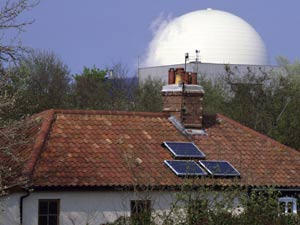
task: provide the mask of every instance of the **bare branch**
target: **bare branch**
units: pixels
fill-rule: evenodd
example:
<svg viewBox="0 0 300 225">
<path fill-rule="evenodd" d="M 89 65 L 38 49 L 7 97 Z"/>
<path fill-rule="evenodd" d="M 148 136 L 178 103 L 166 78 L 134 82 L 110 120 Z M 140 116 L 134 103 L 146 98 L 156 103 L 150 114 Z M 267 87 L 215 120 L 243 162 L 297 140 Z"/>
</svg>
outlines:
<svg viewBox="0 0 300 225">
<path fill-rule="evenodd" d="M 11 60 L 13 61 L 20 57 L 20 52 L 24 51 L 25 48 L 20 45 L 16 40 L 20 33 L 25 31 L 25 27 L 33 23 L 34 19 L 19 21 L 21 15 L 25 13 L 26 11 L 30 10 L 38 4 L 40 0 L 7 0 L 0 3 L 0 32 L 2 37 L 0 41 L 0 63 L 4 61 L 6 62 Z M 5 38 L 8 31 L 9 31 L 11 36 L 13 34 L 16 38 Z"/>
</svg>

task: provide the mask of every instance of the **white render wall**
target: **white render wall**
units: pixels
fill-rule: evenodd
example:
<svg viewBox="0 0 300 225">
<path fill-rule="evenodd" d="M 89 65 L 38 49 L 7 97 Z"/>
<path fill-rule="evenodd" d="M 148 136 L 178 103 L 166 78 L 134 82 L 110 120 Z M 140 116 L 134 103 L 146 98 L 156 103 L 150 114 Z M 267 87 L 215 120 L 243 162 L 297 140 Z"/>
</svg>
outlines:
<svg viewBox="0 0 300 225">
<path fill-rule="evenodd" d="M 19 193 L 4 197 L 0 197 L 0 225 L 18 225 L 20 220 L 19 219 L 19 211 L 20 213 L 19 205 L 20 197 L 25 194 Z"/>
<path fill-rule="evenodd" d="M 151 199 L 152 208 L 158 213 L 167 211 L 175 197 L 175 193 L 167 192 L 154 192 L 141 194 L 132 192 L 32 192 L 30 196 L 24 199 L 23 208 L 23 225 L 38 225 L 38 203 L 39 199 L 60 199 L 60 225 L 87 225 L 97 225 L 108 222 L 112 222 L 121 216 L 130 216 L 130 200 Z M 0 200 L 4 212 L 0 212 L 0 225 L 19 224 L 19 205 L 20 197 L 26 193 L 18 194 L 11 194 L 8 198 Z"/>
</svg>

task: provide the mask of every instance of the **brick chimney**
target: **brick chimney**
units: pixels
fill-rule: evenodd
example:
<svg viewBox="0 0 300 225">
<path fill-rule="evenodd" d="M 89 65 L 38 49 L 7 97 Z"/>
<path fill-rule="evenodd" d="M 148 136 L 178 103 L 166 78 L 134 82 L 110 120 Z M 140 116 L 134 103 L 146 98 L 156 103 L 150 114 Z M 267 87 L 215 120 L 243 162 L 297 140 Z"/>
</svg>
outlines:
<svg viewBox="0 0 300 225">
<path fill-rule="evenodd" d="M 183 124 L 185 128 L 194 128 L 198 129 L 202 128 L 202 117 L 203 111 L 202 104 L 204 92 L 203 88 L 197 84 L 197 73 L 191 73 L 187 72 L 182 68 L 176 68 L 178 69 L 170 68 L 168 76 L 168 85 L 163 86 L 162 92 L 163 100 L 163 111 L 169 113 L 174 116 Z"/>
</svg>

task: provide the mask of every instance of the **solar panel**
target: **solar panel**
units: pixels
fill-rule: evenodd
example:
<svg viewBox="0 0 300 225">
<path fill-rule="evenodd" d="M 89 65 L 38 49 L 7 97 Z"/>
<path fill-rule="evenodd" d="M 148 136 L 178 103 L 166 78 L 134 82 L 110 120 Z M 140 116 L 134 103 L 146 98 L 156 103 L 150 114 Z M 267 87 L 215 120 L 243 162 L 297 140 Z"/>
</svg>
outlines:
<svg viewBox="0 0 300 225">
<path fill-rule="evenodd" d="M 181 176 L 204 176 L 208 174 L 194 161 L 188 160 L 187 160 L 164 160 L 165 163 L 176 175 Z"/>
<path fill-rule="evenodd" d="M 190 142 L 164 142 L 164 144 L 171 152 L 175 157 L 180 158 L 201 158 L 201 159 L 205 158 L 205 154 L 200 150 L 198 148 L 194 143 Z"/>
<path fill-rule="evenodd" d="M 203 166 L 211 175 L 216 176 L 240 176 L 240 174 L 229 162 L 225 161 L 214 161 L 200 160 L 199 162 L 201 166 Z"/>
</svg>

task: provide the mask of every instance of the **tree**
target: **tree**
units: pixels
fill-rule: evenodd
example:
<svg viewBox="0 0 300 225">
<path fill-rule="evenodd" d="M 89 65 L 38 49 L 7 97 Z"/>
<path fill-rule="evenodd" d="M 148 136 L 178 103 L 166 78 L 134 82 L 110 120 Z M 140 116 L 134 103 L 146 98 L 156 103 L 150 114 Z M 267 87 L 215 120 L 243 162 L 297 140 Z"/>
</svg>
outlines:
<svg viewBox="0 0 300 225">
<path fill-rule="evenodd" d="M 158 80 L 153 80 L 149 78 L 145 81 L 145 82 L 139 85 L 136 91 L 136 97 L 135 110 L 138 111 L 143 111 L 158 112 L 162 111 L 162 105 L 163 107 L 161 91 L 163 85 L 162 81 Z"/>
<path fill-rule="evenodd" d="M 203 109 L 205 114 L 213 114 L 217 113 L 224 112 L 227 106 L 226 102 L 226 98 L 229 98 L 224 90 L 224 83 L 222 79 L 214 80 L 214 81 L 207 79 L 207 77 L 202 75 L 199 80 L 199 83 L 203 88 L 205 92 L 203 102 L 204 107 Z"/>
<path fill-rule="evenodd" d="M 253 72 L 249 68 L 247 73 L 242 76 L 238 76 L 229 67 L 225 67 L 227 72 L 226 76 L 212 82 L 204 78 L 200 79 L 200 84 L 203 85 L 205 91 L 204 100 L 204 110 L 209 113 L 221 113 L 249 127 L 275 139 L 282 143 L 300 150 L 300 110 L 299 106 L 300 86 L 300 80 L 298 72 L 300 71 L 299 62 L 291 63 L 283 58 L 280 58 L 281 63 L 278 63 L 285 68 L 287 73 L 280 74 L 266 73 L 262 71 L 258 74 Z"/>
<path fill-rule="evenodd" d="M 11 83 L 10 82 L 10 78 L 3 67 L 0 67 L 0 127 L 7 123 L 6 117 L 7 113 L 14 109 L 16 106 L 16 99 L 19 93 L 18 94 L 18 90 L 15 92 L 10 91 L 9 92 Z"/>
<path fill-rule="evenodd" d="M 276 117 L 274 119 L 272 128 L 268 134 L 272 137 L 284 144 L 300 150 L 300 106 L 300 82 L 299 75 L 293 74 L 291 73 L 284 77 L 280 77 L 278 78 L 276 87 L 273 93 L 273 102 L 272 106 L 277 113 Z"/>
<path fill-rule="evenodd" d="M 63 108 L 67 106 L 68 95 L 70 91 L 69 84 L 71 80 L 68 67 L 52 52 L 38 51 L 34 51 L 30 54 L 22 57 L 18 64 L 7 69 L 8 84 L 5 90 L 8 95 L 12 96 L 18 93 L 15 97 L 16 107 L 12 110 L 11 108 L 9 114 L 11 118 L 17 119 L 23 116 L 30 115 L 51 108 Z"/>
<path fill-rule="evenodd" d="M 0 2 L 0 84 L 0 162 L 0 197 L 6 194 L 9 189 L 15 186 L 26 187 L 26 180 L 22 180 L 19 172 L 22 164 L 25 160 L 24 155 L 24 148 L 30 142 L 26 134 L 33 127 L 35 123 L 29 120 L 14 121 L 10 116 L 19 106 L 17 100 L 21 95 L 22 90 L 18 89 L 12 90 L 12 83 L 14 82 L 7 69 L 3 66 L 12 60 L 14 61 L 20 57 L 26 48 L 23 47 L 18 39 L 18 34 L 24 31 L 25 27 L 34 21 L 24 21 L 19 20 L 24 13 L 26 11 L 31 9 L 38 4 L 38 1 L 32 0 L 4 0 Z M 20 83 L 24 81 L 22 77 L 18 78 Z M 2 214 L 2 207 L 0 198 L 0 211 Z"/>
<path fill-rule="evenodd" d="M 241 77 L 236 76 L 227 66 L 227 74 L 224 78 L 225 83 L 229 86 L 229 94 L 227 103 L 226 112 L 232 118 L 240 122 L 245 125 L 263 133 L 267 133 L 272 123 L 273 114 L 277 112 L 275 112 L 271 108 L 269 112 L 269 109 L 272 92 L 269 91 L 270 86 L 269 83 L 271 82 L 272 78 L 271 74 L 261 73 L 263 74 L 256 74 L 252 72 L 250 68 L 248 68 L 248 72 Z"/>
<path fill-rule="evenodd" d="M 32 131 L 36 132 L 38 131 L 37 127 L 38 121 L 27 119 L 28 120 L 15 121 L 3 124 L 1 124 L 0 131 L 0 158 L 1 162 L 0 167 L 0 197 L 4 195 L 12 188 L 16 186 L 25 187 L 27 182 L 26 178 L 22 176 L 22 169 L 24 164 L 28 158 L 28 148 L 32 147 L 33 136 Z M 0 212 L 1 210 L 1 198 L 0 200 Z"/>
<path fill-rule="evenodd" d="M 105 85 L 105 80 L 106 70 L 102 70 L 94 66 L 93 68 L 84 67 L 82 74 L 77 74 L 73 76 L 74 80 L 72 91 L 72 104 L 74 108 L 85 109 L 104 109 L 108 103 L 105 101 L 107 93 Z"/>
<path fill-rule="evenodd" d="M 86 109 L 117 110 L 121 110 L 126 111 L 134 110 L 135 106 L 136 96 L 136 91 L 138 87 L 137 79 L 134 77 L 128 77 L 128 71 L 127 67 L 120 63 L 115 64 L 105 69 L 100 69 L 95 67 L 91 68 L 84 67 L 83 73 L 74 75 L 73 92 L 73 103 L 72 103 L 75 108 Z"/>
<path fill-rule="evenodd" d="M 298 60 L 294 61 L 293 63 L 288 60 L 287 58 L 280 56 L 278 57 L 277 58 L 277 64 L 282 67 L 286 70 L 288 74 L 294 76 L 299 78 L 297 79 L 300 79 L 300 61 Z M 300 82 L 299 80 L 298 81 Z"/>
<path fill-rule="evenodd" d="M 0 162 L 0 197 L 6 194 L 9 189 L 17 185 L 26 185 L 20 178 L 20 165 L 24 162 L 21 156 L 22 154 L 22 150 L 29 142 L 25 133 L 23 132 L 31 129 L 28 128 L 33 126 L 32 121 L 27 121 L 23 120 L 19 121 L 12 120 L 7 118 L 7 115 L 11 113 L 17 106 L 17 99 L 21 93 L 17 89 L 16 92 L 9 92 L 11 81 L 10 77 L 3 68 L 1 68 L 0 85 Z M 1 210 L 1 199 L 0 202 L 0 212 Z"/>
<path fill-rule="evenodd" d="M 19 19 L 26 11 L 30 10 L 40 2 L 37 0 L 4 0 L 0 2 L 0 60 L 0 64 L 4 61 L 14 60 L 20 57 L 22 52 L 26 49 L 21 44 L 19 38 L 18 40 L 18 35 L 25 30 L 25 27 L 33 22 L 33 20 L 21 21 Z"/>
<path fill-rule="evenodd" d="M 20 33 L 24 31 L 25 27 L 33 22 L 33 20 L 23 20 L 19 18 L 27 11 L 30 10 L 40 2 L 37 0 L 4 0 L 0 2 L 0 68 L 0 125 L 6 122 L 3 117 L 4 113 L 11 110 L 15 108 L 16 104 L 16 98 L 19 94 L 19 90 L 17 90 L 13 93 L 8 93 L 7 89 L 11 83 L 11 79 L 7 72 L 6 68 L 4 68 L 4 63 L 19 58 L 25 49 L 21 44 L 17 37 Z"/>
<path fill-rule="evenodd" d="M 16 100 L 20 95 L 20 90 L 11 91 L 13 79 L 8 72 L 7 68 L 4 67 L 4 64 L 14 59 L 14 61 L 20 57 L 26 48 L 22 46 L 22 45 L 18 37 L 20 33 L 24 31 L 27 25 L 33 24 L 33 20 L 25 20 L 20 18 L 25 12 L 30 10 L 40 2 L 37 0 L 4 0 L 0 2 L 0 70 L 0 126 L 3 124 L 7 124 L 7 114 L 15 110 L 17 105 Z M 22 80 L 22 77 L 17 79 Z"/>
<path fill-rule="evenodd" d="M 117 110 L 130 111 L 134 110 L 136 98 L 136 91 L 138 88 L 138 81 L 136 76 L 130 76 L 127 66 L 120 63 L 115 63 L 108 67 L 107 72 L 108 70 L 108 78 L 106 83 L 107 85 L 107 90 L 110 90 L 108 95 L 110 104 L 108 110 Z"/>
</svg>

